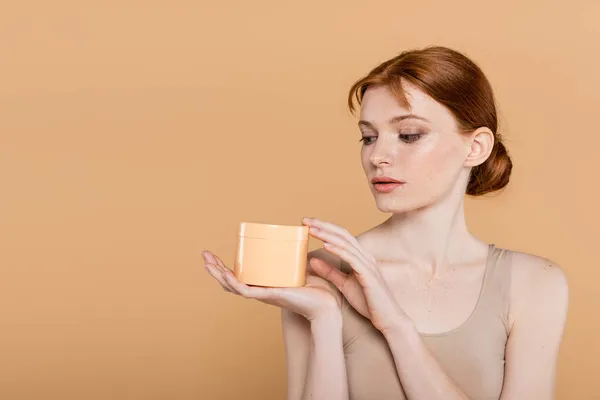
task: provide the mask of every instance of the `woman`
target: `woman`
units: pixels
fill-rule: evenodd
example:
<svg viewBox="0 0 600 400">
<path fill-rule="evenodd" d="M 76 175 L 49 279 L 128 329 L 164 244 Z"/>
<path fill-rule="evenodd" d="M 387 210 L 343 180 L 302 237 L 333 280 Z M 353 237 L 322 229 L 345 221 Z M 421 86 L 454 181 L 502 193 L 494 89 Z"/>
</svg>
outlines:
<svg viewBox="0 0 600 400">
<path fill-rule="evenodd" d="M 466 56 L 442 46 L 404 52 L 378 66 L 352 86 L 347 103 L 354 112 L 354 98 L 360 104 L 361 162 L 379 211 L 391 213 L 391 218 L 356 237 L 334 224 L 311 218 L 303 219 L 314 237 L 324 241 L 324 248 L 309 253 L 310 274 L 305 288 L 251 288 L 239 282 L 216 255 L 203 251 L 207 270 L 227 291 L 281 307 L 288 374 L 288 399 L 424 400 L 455 399 L 547 400 L 554 397 L 556 363 L 567 314 L 569 286 L 561 268 L 549 260 L 530 254 L 504 249 L 483 242 L 469 233 L 464 216 L 464 194 L 476 196 L 500 190 L 508 183 L 512 164 L 497 129 L 497 118 L 492 89 L 482 71 Z"/>
</svg>

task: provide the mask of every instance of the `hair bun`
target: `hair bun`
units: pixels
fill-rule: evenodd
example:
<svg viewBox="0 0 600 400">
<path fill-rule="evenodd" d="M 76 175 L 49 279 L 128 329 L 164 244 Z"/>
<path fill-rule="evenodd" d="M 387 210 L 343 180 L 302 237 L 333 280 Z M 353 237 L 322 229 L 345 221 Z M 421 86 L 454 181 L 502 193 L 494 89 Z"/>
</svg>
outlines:
<svg viewBox="0 0 600 400">
<path fill-rule="evenodd" d="M 512 162 L 506 148 L 500 139 L 498 140 L 487 160 L 482 164 L 473 168 L 467 188 L 467 195 L 479 196 L 502 189 L 509 183 L 512 167 Z"/>
</svg>

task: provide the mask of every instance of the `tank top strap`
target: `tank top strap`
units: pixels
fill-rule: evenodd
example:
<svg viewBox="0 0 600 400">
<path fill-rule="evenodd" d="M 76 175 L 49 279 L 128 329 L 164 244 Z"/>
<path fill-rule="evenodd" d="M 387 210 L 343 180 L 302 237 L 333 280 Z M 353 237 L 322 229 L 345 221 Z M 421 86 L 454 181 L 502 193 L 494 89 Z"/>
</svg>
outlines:
<svg viewBox="0 0 600 400">
<path fill-rule="evenodd" d="M 490 244 L 484 279 L 480 296 L 480 302 L 486 313 L 490 312 L 499 313 L 508 332 L 508 319 L 511 269 L 512 253 L 505 249 L 497 247 L 493 244 Z"/>
</svg>

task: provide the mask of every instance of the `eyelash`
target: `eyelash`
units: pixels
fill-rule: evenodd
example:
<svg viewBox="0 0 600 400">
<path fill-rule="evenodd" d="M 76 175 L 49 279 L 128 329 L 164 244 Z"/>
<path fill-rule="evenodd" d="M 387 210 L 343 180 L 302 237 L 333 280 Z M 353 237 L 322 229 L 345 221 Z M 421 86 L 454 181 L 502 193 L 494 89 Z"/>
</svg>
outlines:
<svg viewBox="0 0 600 400">
<path fill-rule="evenodd" d="M 416 134 L 399 134 L 400 139 L 406 143 L 409 144 L 415 143 L 417 141 L 424 135 L 420 133 Z M 371 137 L 362 137 L 359 141 L 359 142 L 363 142 L 364 145 L 368 145 L 372 144 L 372 142 L 368 142 L 368 139 L 376 138 L 373 136 Z"/>
</svg>

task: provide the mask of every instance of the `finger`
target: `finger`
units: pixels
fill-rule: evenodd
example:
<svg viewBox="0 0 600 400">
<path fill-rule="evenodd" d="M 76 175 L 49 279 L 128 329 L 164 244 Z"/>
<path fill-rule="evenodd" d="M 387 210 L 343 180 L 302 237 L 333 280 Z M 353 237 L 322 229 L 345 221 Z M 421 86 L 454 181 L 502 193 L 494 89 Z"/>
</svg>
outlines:
<svg viewBox="0 0 600 400">
<path fill-rule="evenodd" d="M 222 260 L 215 254 L 208 252 L 207 253 L 209 254 L 210 258 L 217 269 L 221 271 L 221 273 L 225 273 L 227 271 L 232 271 L 227 267 L 226 267 Z"/>
<path fill-rule="evenodd" d="M 366 259 L 370 259 L 370 254 L 364 250 L 359 242 L 348 230 L 344 228 L 329 222 L 322 221 L 315 219 L 310 219 L 310 226 L 318 229 L 317 233 L 322 232 L 331 234 L 336 236 L 347 241 L 351 245 L 357 249 Z"/>
<path fill-rule="evenodd" d="M 347 262 L 357 273 L 362 274 L 367 273 L 373 264 L 372 260 L 365 257 L 365 256 L 353 243 L 349 243 L 346 239 L 340 237 L 329 232 L 319 230 L 312 233 L 313 235 L 323 241 L 325 249 L 339 256 Z M 311 230 L 316 230 L 313 226 Z"/>
<path fill-rule="evenodd" d="M 237 281 L 237 277 L 235 277 L 234 273 L 221 262 L 220 265 L 214 265 L 221 274 L 223 280 L 227 286 L 232 292 L 236 294 L 241 295 L 236 289 L 232 287 L 228 280 L 226 278 L 227 274 L 229 274 L 233 276 Z M 217 256 L 214 257 L 218 260 Z"/>
<path fill-rule="evenodd" d="M 213 278 L 219 282 L 225 291 L 229 292 L 234 293 L 234 292 L 225 279 L 223 275 L 222 271 L 217 265 L 211 264 L 206 264 L 206 268 L 209 273 Z"/>
<path fill-rule="evenodd" d="M 312 258 L 310 262 L 312 269 L 317 275 L 326 280 L 330 282 L 334 285 L 343 293 L 348 277 L 349 276 L 338 269 L 333 267 L 324 261 L 316 258 Z"/>
<path fill-rule="evenodd" d="M 307 226 L 314 227 L 331 232 L 340 236 L 340 237 L 344 237 L 350 241 L 355 241 L 357 242 L 356 238 L 352 235 L 344 228 L 329 222 L 323 221 L 313 218 L 307 218 Z"/>
<path fill-rule="evenodd" d="M 226 270 L 223 275 L 226 281 L 230 286 L 234 290 L 244 297 L 249 298 L 260 300 L 271 298 L 275 296 L 279 293 L 279 288 L 267 288 L 263 287 L 251 286 L 245 284 L 237 279 L 233 273 L 229 270 Z"/>
<path fill-rule="evenodd" d="M 227 268 L 223 262 L 217 255 L 213 255 L 216 260 L 218 265 L 223 268 Z"/>
<path fill-rule="evenodd" d="M 217 260 L 215 258 L 214 254 L 213 254 L 209 251 L 206 250 L 202 252 L 202 255 L 204 259 L 205 263 L 208 263 L 216 265 L 218 264 Z"/>
<path fill-rule="evenodd" d="M 357 259 L 364 263 L 366 267 L 373 262 L 367 257 L 365 255 L 356 244 L 350 242 L 346 239 L 327 231 L 312 227 L 311 231 L 313 235 L 324 242 L 329 243 L 339 248 L 345 248 L 351 253 L 355 255 Z"/>
<path fill-rule="evenodd" d="M 352 269 L 357 276 L 364 277 L 368 276 L 370 272 L 369 268 L 365 262 L 359 258 L 352 252 L 348 248 L 344 248 L 336 246 L 330 243 L 324 243 L 324 248 L 329 252 L 338 256 L 349 264 Z"/>
</svg>

